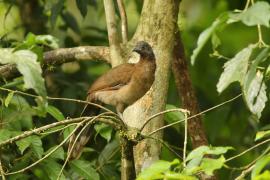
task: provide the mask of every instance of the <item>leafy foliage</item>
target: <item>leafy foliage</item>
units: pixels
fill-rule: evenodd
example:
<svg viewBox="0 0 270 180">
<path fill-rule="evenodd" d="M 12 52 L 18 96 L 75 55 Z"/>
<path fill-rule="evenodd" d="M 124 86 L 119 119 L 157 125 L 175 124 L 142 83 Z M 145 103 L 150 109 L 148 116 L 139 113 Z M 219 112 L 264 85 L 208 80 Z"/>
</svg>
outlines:
<svg viewBox="0 0 270 180">
<path fill-rule="evenodd" d="M 91 180 L 98 180 L 100 179 L 99 175 L 96 171 L 87 161 L 77 160 L 76 161 L 72 161 L 71 166 L 74 170 L 76 172 L 81 175 L 85 178 Z"/>
<path fill-rule="evenodd" d="M 267 27 L 269 27 L 270 13 L 270 7 L 269 3 L 263 1 L 259 1 L 257 2 L 245 11 L 237 13 L 231 13 L 230 16 L 229 23 L 240 21 L 242 21 L 245 25 L 250 26 L 263 25 Z"/>
<path fill-rule="evenodd" d="M 42 71 L 40 65 L 37 61 L 37 55 L 32 52 L 28 50 L 19 50 L 14 52 L 13 53 L 11 49 L 0 49 L 0 63 L 4 64 L 8 64 L 8 63 L 12 64 L 16 64 L 18 69 L 23 76 L 24 78 L 24 87 L 27 88 L 31 88 L 35 90 L 37 94 L 38 94 L 45 98 L 46 94 L 46 88 L 45 90 L 44 80 L 41 75 Z"/>
<path fill-rule="evenodd" d="M 228 166 L 227 151 L 233 148 L 226 146 L 231 144 L 238 150 L 245 150 L 254 143 L 254 136 L 256 141 L 267 141 L 269 137 L 269 110 L 268 106 L 270 70 L 269 59 L 269 34 L 270 7 L 268 1 L 251 1 L 244 10 L 233 10 L 243 8 L 243 1 L 230 0 L 226 1 L 222 0 L 191 1 L 183 0 L 183 15 L 180 11 L 183 42 L 193 65 L 190 71 L 202 109 L 207 109 L 211 106 L 234 96 L 241 91 L 244 102 L 235 101 L 205 114 L 204 121 L 208 137 L 211 144 L 224 146 L 220 147 L 203 146 L 189 152 L 185 161 L 177 160 L 174 152 L 162 147 L 162 156 L 163 160 L 157 161 L 139 175 L 137 179 L 198 179 L 198 174 L 203 173 L 211 176 L 216 170 L 222 179 L 228 179 L 228 173 L 234 178 L 243 172 L 233 171 L 229 167 L 244 166 L 254 161 L 250 166 L 251 179 L 270 179 L 269 162 L 269 150 L 261 146 L 230 162 Z M 76 62 L 68 67 L 52 67 L 42 73 L 42 67 L 44 51 L 61 47 L 74 47 L 80 45 L 107 45 L 107 32 L 102 1 L 88 0 L 80 0 L 72 1 L 59 0 L 55 1 L 38 1 L 34 9 L 38 9 L 32 17 L 44 16 L 44 19 L 39 19 L 42 25 L 39 29 L 45 35 L 36 35 L 28 31 L 32 27 L 26 27 L 26 20 L 31 20 L 31 16 L 19 19 L 25 8 L 18 2 L 6 1 L 0 4 L 1 25 L 0 32 L 0 46 L 5 48 L 0 48 L 0 64 L 15 64 L 23 76 L 13 79 L 1 79 L 0 86 L 14 90 L 9 92 L 1 90 L 0 97 L 1 106 L 0 113 L 0 143 L 13 137 L 32 129 L 73 117 L 79 117 L 81 112 L 81 106 L 73 102 L 46 101 L 46 96 L 84 99 L 89 85 L 98 76 L 108 69 L 107 65 L 95 63 Z M 79 160 L 70 161 L 64 170 L 59 179 L 120 179 L 120 163 L 119 142 L 111 127 L 103 124 L 96 124 L 95 128 L 97 132 L 95 138 L 85 150 Z M 0 159 L 5 171 L 14 172 L 30 165 L 46 155 L 71 133 L 74 127 L 61 126 L 27 137 L 3 147 L 0 154 Z M 67 156 L 66 147 L 60 147 L 43 161 L 23 173 L 7 176 L 8 179 L 57 179 Z M 178 153 L 182 152 L 183 125 L 179 124 L 165 130 L 165 142 Z M 142 5 L 142 1 L 125 1 L 129 23 L 129 34 L 133 34 L 140 14 Z M 176 94 L 174 83 L 170 83 L 169 96 L 166 109 L 172 109 L 181 106 Z M 182 113 L 178 112 L 165 113 L 165 119 L 168 124 L 178 121 L 184 118 Z M 36 93 L 39 97 L 31 97 L 16 93 L 20 91 L 32 94 Z M 208 61 L 210 52 L 211 58 L 219 61 Z M 235 151 L 228 155 L 241 153 Z M 198 36 L 198 40 L 195 48 L 195 41 Z M 261 29 L 256 32 L 259 24 Z M 75 71 L 69 70 L 76 66 Z M 224 69 L 221 68 L 224 61 Z M 265 44 L 263 39 L 268 40 Z"/>
<path fill-rule="evenodd" d="M 224 154 L 229 150 L 233 148 L 229 147 L 214 147 L 202 146 L 196 149 L 195 149 L 189 153 L 186 159 L 187 163 L 185 167 L 177 158 L 171 162 L 165 161 L 158 161 L 154 163 L 148 168 L 143 171 L 138 177 L 137 180 L 149 179 L 165 179 L 169 178 L 184 179 L 198 179 L 197 174 L 199 172 L 203 172 L 208 175 L 212 175 L 215 170 L 222 168 L 225 162 Z M 217 158 L 208 158 L 204 155 L 221 155 Z"/>
</svg>

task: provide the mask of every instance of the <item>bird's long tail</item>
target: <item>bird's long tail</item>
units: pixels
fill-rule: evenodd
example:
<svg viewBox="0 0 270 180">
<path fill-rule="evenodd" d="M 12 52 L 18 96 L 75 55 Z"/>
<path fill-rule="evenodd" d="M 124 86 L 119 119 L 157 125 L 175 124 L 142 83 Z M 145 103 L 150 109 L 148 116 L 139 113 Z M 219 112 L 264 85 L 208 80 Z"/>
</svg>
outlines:
<svg viewBox="0 0 270 180">
<path fill-rule="evenodd" d="M 80 131 L 85 127 L 83 126 L 79 127 L 76 131 L 71 137 L 69 143 L 68 150 L 68 154 L 70 154 L 69 160 L 70 158 L 70 160 L 79 158 L 82 152 L 84 147 L 92 136 L 94 135 L 94 128 L 93 124 L 89 124 L 82 132 Z M 84 108 L 82 113 L 81 116 L 95 116 L 99 113 L 100 109 L 100 108 L 97 107 L 92 105 L 87 104 Z M 77 138 L 78 134 L 81 132 L 80 136 Z M 90 102 L 92 102 L 94 101 L 90 101 L 88 97 L 88 101 Z M 95 103 L 97 103 L 98 102 L 93 102 Z M 75 141 L 76 139 L 76 142 Z"/>
</svg>

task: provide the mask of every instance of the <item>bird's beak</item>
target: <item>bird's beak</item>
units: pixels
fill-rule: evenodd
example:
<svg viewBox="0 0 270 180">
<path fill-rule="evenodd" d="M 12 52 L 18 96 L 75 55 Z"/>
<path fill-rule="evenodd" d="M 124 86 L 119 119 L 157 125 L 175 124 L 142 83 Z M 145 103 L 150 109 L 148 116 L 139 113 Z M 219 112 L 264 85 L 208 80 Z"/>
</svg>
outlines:
<svg viewBox="0 0 270 180">
<path fill-rule="evenodd" d="M 139 53 L 141 52 L 141 49 L 139 47 L 135 47 L 132 51 Z"/>
</svg>

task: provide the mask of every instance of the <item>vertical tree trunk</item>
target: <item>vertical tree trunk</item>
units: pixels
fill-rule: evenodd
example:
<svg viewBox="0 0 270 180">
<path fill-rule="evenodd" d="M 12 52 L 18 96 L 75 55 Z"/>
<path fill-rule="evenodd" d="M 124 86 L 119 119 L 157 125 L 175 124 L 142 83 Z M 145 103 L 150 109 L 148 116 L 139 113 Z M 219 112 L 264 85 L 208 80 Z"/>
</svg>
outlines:
<svg viewBox="0 0 270 180">
<path fill-rule="evenodd" d="M 124 119 L 129 126 L 140 128 L 146 119 L 148 117 L 160 111 L 164 110 L 167 97 L 168 88 L 169 70 L 173 57 L 173 50 L 175 37 L 177 17 L 179 8 L 179 0 L 145 0 L 143 7 L 139 24 L 135 33 L 130 43 L 135 43 L 136 41 L 143 40 L 151 44 L 154 50 L 157 62 L 157 67 L 155 77 L 155 81 L 149 92 L 141 99 L 138 102 L 126 109 L 124 113 Z M 142 168 L 147 167 L 154 161 L 158 159 L 160 154 L 161 146 L 158 142 L 151 140 L 144 140 L 135 147 L 134 153 L 137 173 L 141 171 Z M 143 132 L 146 134 L 162 126 L 163 126 L 163 117 L 159 116 L 151 121 L 146 127 Z M 154 135 L 159 138 L 163 137 L 161 132 Z"/>
<path fill-rule="evenodd" d="M 190 116 L 197 114 L 200 112 L 198 102 L 196 97 L 195 92 L 192 86 L 191 80 L 189 75 L 187 62 L 184 49 L 183 44 L 181 40 L 180 33 L 181 32 L 177 31 L 176 36 L 174 51 L 174 53 L 175 57 L 173 61 L 172 68 L 175 79 L 177 90 L 179 94 L 179 97 L 181 97 L 182 105 L 184 109 L 188 109 L 190 112 Z M 188 133 L 191 139 L 191 141 L 193 148 L 195 148 L 204 145 L 208 145 L 208 143 L 202 122 L 201 116 L 198 116 L 188 121 Z"/>
</svg>

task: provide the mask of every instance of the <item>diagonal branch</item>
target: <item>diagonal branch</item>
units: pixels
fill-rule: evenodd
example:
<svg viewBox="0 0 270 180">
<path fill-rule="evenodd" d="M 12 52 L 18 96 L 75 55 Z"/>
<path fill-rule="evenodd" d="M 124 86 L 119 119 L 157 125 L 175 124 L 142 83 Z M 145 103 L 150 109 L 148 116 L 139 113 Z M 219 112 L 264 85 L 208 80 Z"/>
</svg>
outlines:
<svg viewBox="0 0 270 180">
<path fill-rule="evenodd" d="M 124 5 L 123 0 L 117 0 L 118 8 L 120 13 L 121 21 L 121 27 L 122 39 L 123 43 L 127 43 L 128 41 L 128 32 L 127 17 Z"/>
<path fill-rule="evenodd" d="M 108 32 L 108 38 L 110 46 L 110 52 L 111 62 L 112 66 L 116 66 L 123 63 L 124 62 L 122 56 L 121 57 L 120 43 L 117 30 L 117 25 L 115 15 L 115 10 L 113 2 L 113 0 L 103 0 L 104 4 L 106 19 L 107 28 Z"/>
<path fill-rule="evenodd" d="M 92 117 L 79 117 L 81 118 L 68 119 L 58 122 L 53 123 L 43 126 L 42 127 L 27 131 L 21 134 L 6 140 L 0 142 L 0 147 L 14 142 L 32 135 L 35 134 L 39 134 L 39 133 L 58 126 L 71 124 L 75 123 L 79 123 L 86 120 L 87 121 L 92 119 Z M 110 125 L 114 128 L 118 130 L 121 129 L 120 124 L 109 119 L 105 119 L 101 118 L 97 121 L 102 122 Z"/>
</svg>

